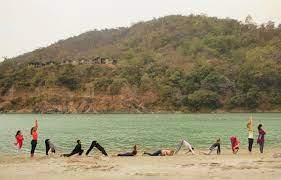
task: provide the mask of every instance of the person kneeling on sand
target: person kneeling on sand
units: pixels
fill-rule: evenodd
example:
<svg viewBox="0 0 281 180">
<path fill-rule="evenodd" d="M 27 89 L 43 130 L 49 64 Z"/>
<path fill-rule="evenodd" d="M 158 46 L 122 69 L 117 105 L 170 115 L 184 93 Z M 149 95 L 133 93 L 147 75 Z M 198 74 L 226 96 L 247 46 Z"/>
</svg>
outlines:
<svg viewBox="0 0 281 180">
<path fill-rule="evenodd" d="M 77 140 L 77 144 L 73 150 L 70 154 L 64 154 L 61 156 L 68 157 L 69 157 L 76 154 L 79 154 L 80 157 L 83 153 L 84 151 L 82 148 L 81 141 L 79 140 Z"/>
<path fill-rule="evenodd" d="M 167 149 L 161 149 L 163 150 L 158 150 L 153 153 L 144 152 L 144 154 L 151 156 L 173 156 L 174 152 L 173 150 Z"/>
<path fill-rule="evenodd" d="M 240 142 L 236 136 L 232 136 L 231 138 L 230 136 L 231 145 L 233 154 L 237 154 L 237 153 L 239 149 Z"/>
<path fill-rule="evenodd" d="M 47 139 L 45 140 L 46 154 L 48 157 L 50 149 L 51 151 L 51 152 L 55 154 L 56 150 L 55 152 L 55 148 L 54 144 L 49 140 L 51 139 Z"/>
<path fill-rule="evenodd" d="M 188 149 L 188 153 L 191 152 L 193 154 L 195 154 L 193 146 L 186 140 L 181 140 L 175 152 L 176 155 L 182 147 L 183 146 L 184 146 Z"/>
<path fill-rule="evenodd" d="M 117 156 L 135 156 L 137 153 L 137 145 L 134 145 L 133 147 L 133 151 L 131 152 L 127 152 L 118 154 Z"/>
<path fill-rule="evenodd" d="M 216 148 L 217 150 L 217 155 L 220 155 L 221 151 L 220 144 L 220 138 L 218 138 L 214 144 L 209 148 L 209 152 L 207 153 L 203 153 L 206 155 L 210 155 Z"/>
<path fill-rule="evenodd" d="M 86 153 L 87 157 L 88 155 L 93 148 L 95 147 L 96 148 L 101 152 L 102 152 L 103 155 L 108 156 L 108 155 L 104 148 L 98 143 L 96 142 L 98 141 L 92 141 L 92 143 L 88 150 L 87 151 Z"/>
</svg>

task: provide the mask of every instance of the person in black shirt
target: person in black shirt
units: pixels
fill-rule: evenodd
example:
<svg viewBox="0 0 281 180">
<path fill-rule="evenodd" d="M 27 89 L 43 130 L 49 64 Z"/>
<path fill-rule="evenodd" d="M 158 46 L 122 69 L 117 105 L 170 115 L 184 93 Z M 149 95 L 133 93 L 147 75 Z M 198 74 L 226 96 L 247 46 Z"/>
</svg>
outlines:
<svg viewBox="0 0 281 180">
<path fill-rule="evenodd" d="M 61 156 L 68 157 L 69 157 L 76 154 L 79 154 L 80 157 L 83 153 L 84 151 L 82 148 L 81 141 L 79 140 L 77 140 L 77 144 L 73 150 L 70 154 L 64 154 Z"/>
<path fill-rule="evenodd" d="M 94 147 L 96 148 L 101 152 L 102 152 L 103 155 L 108 156 L 108 155 L 104 148 L 98 143 L 96 142 L 98 141 L 92 141 L 92 143 L 88 150 L 87 150 L 86 154 L 88 157 L 88 155 Z"/>
<path fill-rule="evenodd" d="M 49 140 L 51 139 L 47 139 L 45 140 L 46 152 L 47 157 L 49 154 L 50 149 L 51 151 L 51 152 L 55 154 L 56 152 L 54 144 Z"/>
<path fill-rule="evenodd" d="M 137 145 L 134 145 L 133 147 L 133 151 L 131 152 L 127 152 L 118 154 L 117 156 L 133 156 L 137 155 Z"/>
<path fill-rule="evenodd" d="M 208 153 L 204 153 L 204 154 L 209 155 L 217 148 L 217 155 L 220 155 L 221 151 L 220 144 L 220 139 L 221 138 L 217 139 L 215 143 L 209 148 L 209 152 Z"/>
</svg>

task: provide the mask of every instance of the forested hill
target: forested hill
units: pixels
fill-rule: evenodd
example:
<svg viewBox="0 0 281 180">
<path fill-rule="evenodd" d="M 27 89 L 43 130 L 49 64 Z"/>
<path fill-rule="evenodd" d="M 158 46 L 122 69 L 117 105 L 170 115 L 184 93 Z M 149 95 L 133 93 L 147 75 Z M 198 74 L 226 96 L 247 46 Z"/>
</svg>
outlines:
<svg viewBox="0 0 281 180">
<path fill-rule="evenodd" d="M 55 43 L 48 47 L 39 49 L 5 61 L 0 66 L 0 112 L 38 112 L 49 113 L 58 112 L 65 113 L 88 112 L 130 112 L 205 111 L 281 111 L 281 26 L 275 26 L 273 22 L 258 26 L 253 23 L 251 18 L 247 17 L 246 22 L 240 22 L 230 19 L 220 19 L 212 17 L 189 15 L 191 16 L 169 16 L 145 22 L 138 23 L 128 28 L 108 29 L 100 31 L 92 31 Z"/>
</svg>

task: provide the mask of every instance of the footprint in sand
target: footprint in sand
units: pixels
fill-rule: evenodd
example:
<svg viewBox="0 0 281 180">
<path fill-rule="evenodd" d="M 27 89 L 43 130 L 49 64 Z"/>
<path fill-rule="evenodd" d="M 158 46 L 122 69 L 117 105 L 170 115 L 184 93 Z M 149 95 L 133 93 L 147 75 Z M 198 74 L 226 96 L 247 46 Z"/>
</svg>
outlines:
<svg viewBox="0 0 281 180">
<path fill-rule="evenodd" d="M 208 165 L 213 166 L 220 166 L 222 164 L 218 163 L 211 163 Z"/>
<path fill-rule="evenodd" d="M 169 176 L 169 174 L 167 173 L 136 173 L 133 175 L 140 176 Z"/>
<path fill-rule="evenodd" d="M 273 158 L 281 158 L 281 153 L 277 153 L 273 155 Z"/>
<path fill-rule="evenodd" d="M 184 164 L 182 165 L 179 166 L 186 168 L 184 167 L 191 167 L 195 165 L 193 164 Z"/>
</svg>

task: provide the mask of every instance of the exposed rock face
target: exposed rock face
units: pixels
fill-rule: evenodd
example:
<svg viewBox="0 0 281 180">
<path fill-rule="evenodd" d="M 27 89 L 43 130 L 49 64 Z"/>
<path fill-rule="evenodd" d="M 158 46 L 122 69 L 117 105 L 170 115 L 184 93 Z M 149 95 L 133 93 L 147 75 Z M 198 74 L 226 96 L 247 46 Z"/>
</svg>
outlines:
<svg viewBox="0 0 281 180">
<path fill-rule="evenodd" d="M 146 110 L 138 99 L 130 98 L 123 96 L 99 96 L 101 97 L 87 98 L 78 98 L 67 100 L 62 98 L 61 101 L 55 102 L 44 100 L 34 104 L 27 104 L 26 106 L 22 105 L 14 105 L 10 102 L 5 101 L 0 103 L 0 112 L 23 112 L 46 113 L 87 113 L 110 112 L 142 112 Z"/>
</svg>

